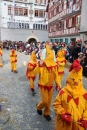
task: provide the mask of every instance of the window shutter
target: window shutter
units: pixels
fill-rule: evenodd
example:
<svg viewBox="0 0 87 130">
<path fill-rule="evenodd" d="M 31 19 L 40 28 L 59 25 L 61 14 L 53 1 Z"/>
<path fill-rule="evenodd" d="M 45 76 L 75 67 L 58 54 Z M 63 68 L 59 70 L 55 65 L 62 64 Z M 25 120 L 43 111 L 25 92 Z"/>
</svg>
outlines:
<svg viewBox="0 0 87 130">
<path fill-rule="evenodd" d="M 62 21 L 62 30 L 64 30 L 64 21 Z"/>
<path fill-rule="evenodd" d="M 78 16 L 74 16 L 74 27 L 76 27 L 76 17 Z"/>
<path fill-rule="evenodd" d="M 76 26 L 75 25 L 75 16 L 73 16 L 72 19 L 72 27 Z"/>
<path fill-rule="evenodd" d="M 73 4 L 77 3 L 76 2 L 76 0 L 73 0 Z"/>
<path fill-rule="evenodd" d="M 68 28 L 69 20 L 68 18 L 66 21 L 66 28 Z"/>
</svg>

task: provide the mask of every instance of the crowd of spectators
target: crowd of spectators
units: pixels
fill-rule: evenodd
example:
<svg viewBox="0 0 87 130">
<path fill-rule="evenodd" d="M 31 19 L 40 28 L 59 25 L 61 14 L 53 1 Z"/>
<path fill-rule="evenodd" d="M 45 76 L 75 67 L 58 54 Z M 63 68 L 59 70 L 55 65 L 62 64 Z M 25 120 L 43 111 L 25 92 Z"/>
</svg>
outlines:
<svg viewBox="0 0 87 130">
<path fill-rule="evenodd" d="M 55 52 L 56 55 L 58 53 L 56 52 L 60 49 L 61 49 L 65 50 L 66 54 L 65 56 L 67 61 L 69 61 L 71 64 L 75 59 L 79 58 L 82 66 L 83 68 L 83 75 L 86 76 L 87 76 L 87 41 L 84 41 L 83 45 L 82 43 L 77 41 L 78 42 L 71 42 L 67 44 L 65 42 L 61 42 L 55 43 L 53 45 L 53 49 Z M 6 49 L 8 50 L 12 48 L 13 48 L 18 51 L 21 52 L 22 52 L 27 55 L 30 55 L 32 51 L 35 51 L 36 53 L 37 58 L 40 58 L 42 50 L 45 48 L 45 42 L 39 43 L 40 42 L 34 43 L 32 43 L 28 44 L 30 43 L 25 43 L 21 41 L 18 42 L 14 41 L 3 41 L 3 49 L 7 48 Z"/>
</svg>

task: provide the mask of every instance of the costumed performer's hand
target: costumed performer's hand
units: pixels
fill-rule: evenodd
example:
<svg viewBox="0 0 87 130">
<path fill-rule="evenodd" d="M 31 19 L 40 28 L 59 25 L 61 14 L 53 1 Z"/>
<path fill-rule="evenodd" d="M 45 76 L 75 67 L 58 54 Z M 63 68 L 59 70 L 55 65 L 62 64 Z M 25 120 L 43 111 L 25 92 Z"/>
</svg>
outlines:
<svg viewBox="0 0 87 130">
<path fill-rule="evenodd" d="M 34 64 L 34 66 L 33 64 L 34 68 L 38 65 Z"/>
<path fill-rule="evenodd" d="M 86 130 L 87 126 L 87 120 L 80 119 L 79 122 L 81 127 L 84 127 Z"/>
<path fill-rule="evenodd" d="M 56 91 L 60 92 L 59 91 L 61 90 L 60 86 L 56 86 Z"/>
<path fill-rule="evenodd" d="M 64 121 L 70 124 L 71 122 L 71 114 L 70 113 L 66 113 L 61 115 L 63 121 Z"/>
<path fill-rule="evenodd" d="M 43 60 L 40 60 L 40 65 L 44 64 L 43 63 Z"/>
</svg>

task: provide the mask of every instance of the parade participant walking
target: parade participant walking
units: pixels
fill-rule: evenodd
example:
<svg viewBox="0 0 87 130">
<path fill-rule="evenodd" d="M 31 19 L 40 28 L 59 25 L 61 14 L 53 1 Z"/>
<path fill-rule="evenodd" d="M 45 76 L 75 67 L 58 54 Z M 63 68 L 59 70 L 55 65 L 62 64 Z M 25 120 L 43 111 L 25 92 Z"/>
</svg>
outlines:
<svg viewBox="0 0 87 130">
<path fill-rule="evenodd" d="M 40 89 L 40 91 L 42 98 L 41 102 L 37 104 L 39 105 L 36 106 L 37 110 L 37 113 L 40 115 L 42 115 L 42 110 L 44 107 L 44 117 L 45 117 L 47 121 L 51 121 L 50 112 L 50 106 L 52 98 L 53 90 L 53 85 L 54 81 L 55 81 L 57 85 L 57 89 L 59 85 L 58 78 L 57 67 L 58 67 L 56 63 L 55 61 L 54 63 L 54 53 L 52 49 L 50 49 L 50 48 L 47 44 L 46 46 L 46 58 L 42 61 L 39 63 L 40 70 L 39 75 L 39 80 L 38 85 Z"/>
<path fill-rule="evenodd" d="M 10 58 L 11 68 L 11 72 L 18 73 L 16 65 L 17 63 L 17 55 L 15 50 L 13 48 L 10 53 Z"/>
<path fill-rule="evenodd" d="M 0 45 L 0 67 L 4 66 L 3 65 L 2 53 L 2 49 Z"/>
<path fill-rule="evenodd" d="M 69 72 L 70 70 L 70 72 L 66 81 L 66 86 L 62 89 L 61 90 L 57 96 L 53 104 L 54 109 L 56 113 L 56 119 L 55 130 L 86 130 L 87 126 L 87 93 L 85 89 L 83 88 L 82 81 L 82 66 L 81 68 L 80 63 L 78 59 L 76 60 L 75 60 L 71 66 Z"/>
<path fill-rule="evenodd" d="M 26 75 L 29 80 L 30 84 L 30 89 L 32 92 L 33 97 L 36 93 L 34 87 L 34 83 L 36 76 L 34 72 L 34 71 L 37 66 L 37 64 L 36 53 L 34 51 L 31 53 L 30 62 L 28 64 L 27 68 Z"/>
<path fill-rule="evenodd" d="M 61 88 L 62 87 L 61 84 L 64 74 L 64 69 L 66 61 L 65 57 L 64 56 L 64 51 L 63 50 L 59 50 L 57 53 L 56 58 L 57 56 L 56 60 L 58 65 L 58 72 L 60 84 Z"/>
</svg>

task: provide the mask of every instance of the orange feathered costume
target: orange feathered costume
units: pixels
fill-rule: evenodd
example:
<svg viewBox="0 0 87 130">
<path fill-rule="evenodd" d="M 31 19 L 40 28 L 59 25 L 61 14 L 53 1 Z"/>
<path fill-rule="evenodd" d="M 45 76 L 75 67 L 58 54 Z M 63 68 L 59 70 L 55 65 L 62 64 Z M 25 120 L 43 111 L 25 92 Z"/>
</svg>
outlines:
<svg viewBox="0 0 87 130">
<path fill-rule="evenodd" d="M 85 89 L 83 88 L 82 81 L 82 66 L 81 68 L 80 64 L 78 60 L 75 60 L 71 66 L 70 68 L 70 72 L 66 81 L 66 86 L 62 89 L 61 90 L 57 96 L 53 104 L 54 109 L 56 113 L 56 119 L 55 130 L 85 130 L 87 127 L 87 93 Z"/>
</svg>

